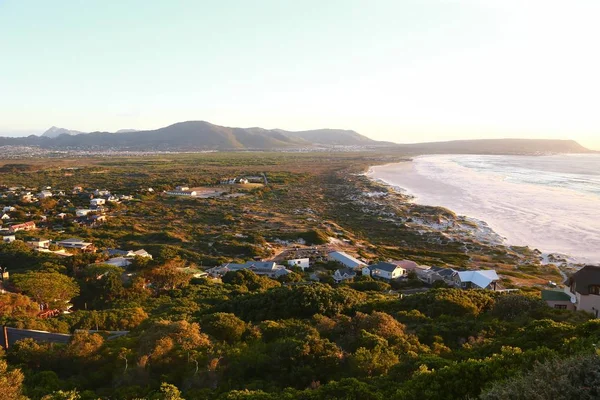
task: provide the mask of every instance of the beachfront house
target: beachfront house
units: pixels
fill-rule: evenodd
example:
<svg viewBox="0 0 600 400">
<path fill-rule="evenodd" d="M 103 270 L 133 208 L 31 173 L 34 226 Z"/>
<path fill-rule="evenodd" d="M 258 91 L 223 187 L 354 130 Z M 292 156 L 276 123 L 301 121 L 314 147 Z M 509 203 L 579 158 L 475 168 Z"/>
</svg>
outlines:
<svg viewBox="0 0 600 400">
<path fill-rule="evenodd" d="M 334 261 L 342 265 L 347 268 L 354 269 L 352 270 L 361 269 L 367 264 L 351 256 L 344 252 L 338 251 L 328 253 L 328 261 Z"/>
<path fill-rule="evenodd" d="M 86 242 L 80 239 L 75 238 L 71 238 L 69 239 L 63 240 L 56 243 L 59 246 L 64 248 L 73 249 L 78 249 L 84 251 L 90 251 L 94 249 L 93 243 L 90 242 Z"/>
<path fill-rule="evenodd" d="M 566 284 L 569 287 L 565 291 L 573 300 L 575 310 L 583 310 L 591 313 L 598 319 L 600 308 L 600 266 L 594 266 L 588 265 L 579 270 L 567 279 Z"/>
<path fill-rule="evenodd" d="M 473 288 L 478 289 L 485 289 L 496 290 L 496 285 L 499 278 L 495 270 L 477 270 L 473 271 L 458 271 L 454 274 L 453 274 L 451 279 L 455 286 L 465 289 Z"/>
<path fill-rule="evenodd" d="M 570 295 L 563 290 L 557 289 L 550 290 L 541 290 L 541 296 L 542 300 L 546 302 L 549 307 L 557 309 L 575 310 L 575 298 Z M 570 289 L 566 288 L 567 292 Z"/>
</svg>

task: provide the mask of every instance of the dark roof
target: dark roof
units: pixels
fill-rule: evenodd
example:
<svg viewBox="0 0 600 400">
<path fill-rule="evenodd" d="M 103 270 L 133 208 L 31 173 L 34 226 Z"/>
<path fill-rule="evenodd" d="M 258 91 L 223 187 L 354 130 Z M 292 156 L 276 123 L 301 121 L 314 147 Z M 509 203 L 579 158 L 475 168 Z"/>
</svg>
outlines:
<svg viewBox="0 0 600 400">
<path fill-rule="evenodd" d="M 542 290 L 541 292 L 541 296 L 542 300 L 547 301 L 570 301 L 571 299 L 569 295 L 562 291 L 556 290 Z"/>
<path fill-rule="evenodd" d="M 589 295 L 589 286 L 594 285 L 600 285 L 600 266 L 593 266 L 589 265 L 582 268 L 571 276 L 567 281 L 567 284 L 572 287 L 572 291 L 574 291 L 583 295 Z"/>
<path fill-rule="evenodd" d="M 394 264 L 385 262 L 380 262 L 369 266 L 370 271 L 371 270 L 377 269 L 382 270 L 388 272 L 392 272 L 396 269 L 401 267 Z"/>
<path fill-rule="evenodd" d="M 356 272 L 353 269 L 349 268 L 343 268 L 336 270 L 339 271 L 340 275 L 356 276 Z"/>
</svg>

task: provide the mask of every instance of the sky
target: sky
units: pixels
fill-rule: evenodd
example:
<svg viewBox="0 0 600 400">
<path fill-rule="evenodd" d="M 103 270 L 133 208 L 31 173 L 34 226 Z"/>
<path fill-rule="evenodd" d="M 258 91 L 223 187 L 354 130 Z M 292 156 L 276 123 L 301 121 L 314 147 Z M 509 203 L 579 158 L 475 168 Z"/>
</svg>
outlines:
<svg viewBox="0 0 600 400">
<path fill-rule="evenodd" d="M 152 129 L 187 120 L 204 120 L 224 126 L 276 128 L 295 130 L 323 128 L 352 129 L 375 139 L 404 143 L 442 140 L 510 137 L 572 139 L 600 151 L 600 53 L 598 49 L 600 0 L 219 0 L 0 0 L 0 135 L 40 134 L 52 125 L 83 131 L 114 131 L 127 128 Z"/>
</svg>

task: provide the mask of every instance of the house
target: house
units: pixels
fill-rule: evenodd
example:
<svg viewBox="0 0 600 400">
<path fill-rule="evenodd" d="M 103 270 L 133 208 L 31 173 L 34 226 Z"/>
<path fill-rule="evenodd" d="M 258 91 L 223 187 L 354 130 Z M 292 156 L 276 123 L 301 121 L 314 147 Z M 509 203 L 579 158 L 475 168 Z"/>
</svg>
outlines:
<svg viewBox="0 0 600 400">
<path fill-rule="evenodd" d="M 21 200 L 24 202 L 31 202 L 35 199 L 34 198 L 33 194 L 29 193 L 27 193 L 21 196 Z"/>
<path fill-rule="evenodd" d="M 139 250 L 133 251 L 134 258 L 135 256 L 148 258 L 152 259 L 153 257 L 152 255 L 143 249 L 141 249 Z"/>
<path fill-rule="evenodd" d="M 118 267 L 120 267 L 124 268 L 130 265 L 131 263 L 130 259 L 129 259 L 122 257 L 115 257 L 103 262 L 103 264 L 106 264 Z"/>
<path fill-rule="evenodd" d="M 274 278 L 291 273 L 292 272 L 283 266 L 279 265 L 274 262 L 266 262 L 248 261 L 243 264 L 231 263 L 226 263 L 219 267 L 215 267 L 205 271 L 212 276 L 222 276 L 226 273 L 232 271 L 238 271 L 244 269 L 250 270 L 258 275 L 263 275 Z"/>
<path fill-rule="evenodd" d="M 354 270 L 355 269 L 347 268 L 343 268 L 335 271 L 333 275 L 333 278 L 336 283 L 339 283 L 345 280 L 347 280 L 355 278 L 357 274 Z"/>
<path fill-rule="evenodd" d="M 599 315 L 600 305 L 600 266 L 593 266 L 589 265 L 582 268 L 568 278 L 565 283 L 569 288 L 565 291 L 574 301 L 574 306 L 575 310 L 582 310 L 593 313 L 597 319 Z"/>
<path fill-rule="evenodd" d="M 11 218 L 8 214 L 4 213 L 0 218 L 0 219 L 5 220 L 9 220 Z"/>
<path fill-rule="evenodd" d="M 10 233 L 15 233 L 19 231 L 28 231 L 35 230 L 36 228 L 35 222 L 31 221 L 20 224 L 12 225 L 9 229 Z"/>
<path fill-rule="evenodd" d="M 305 269 L 309 268 L 310 264 L 309 258 L 302 258 L 298 259 L 294 259 L 288 260 L 286 262 L 289 267 L 296 267 L 300 268 L 304 271 Z"/>
<path fill-rule="evenodd" d="M 143 249 L 137 250 L 135 251 L 131 250 L 125 251 L 127 250 L 115 249 L 107 249 L 106 252 L 109 256 L 113 256 L 129 258 L 140 257 L 144 257 L 152 259 L 152 255 Z"/>
<path fill-rule="evenodd" d="M 59 213 L 58 215 L 57 213 L 57 218 L 63 219 L 68 215 L 65 213 Z"/>
<path fill-rule="evenodd" d="M 437 281 L 444 281 L 444 278 L 438 273 L 437 269 L 433 269 L 432 267 L 426 266 L 421 266 L 415 270 L 418 278 L 425 283 L 430 284 L 430 285 Z"/>
<path fill-rule="evenodd" d="M 403 260 L 399 261 L 391 261 L 391 263 L 396 265 L 400 267 L 406 271 L 406 273 L 411 272 L 416 272 L 416 271 L 419 267 L 419 266 L 416 262 L 408 260 Z"/>
<path fill-rule="evenodd" d="M 35 249 L 36 248 L 40 248 L 49 249 L 50 245 L 50 240 L 46 239 L 34 239 L 27 242 L 28 245 Z"/>
<path fill-rule="evenodd" d="M 5 243 L 11 243 L 16 240 L 16 237 L 13 235 L 2 236 L 2 241 Z"/>
<path fill-rule="evenodd" d="M 375 278 L 380 278 L 388 280 L 397 279 L 406 274 L 405 270 L 399 266 L 395 264 L 386 262 L 379 262 L 379 263 L 363 267 L 362 272 L 363 276 L 371 276 Z"/>
<path fill-rule="evenodd" d="M 57 245 L 61 247 L 66 248 L 79 249 L 83 251 L 89 251 L 93 250 L 93 243 L 89 242 L 84 242 L 83 240 L 75 238 L 71 238 L 69 239 L 68 239 L 57 242 Z"/>
<path fill-rule="evenodd" d="M 95 211 L 94 210 L 88 209 L 77 209 L 76 212 L 76 216 L 79 217 L 86 216 L 91 213 Z"/>
<path fill-rule="evenodd" d="M 103 190 L 97 189 L 94 192 L 94 196 L 99 197 L 106 197 L 111 195 L 110 191 L 106 189 Z"/>
<path fill-rule="evenodd" d="M 106 202 L 107 201 L 103 198 L 94 198 L 90 200 L 90 205 L 93 207 L 97 207 L 105 204 Z"/>
<path fill-rule="evenodd" d="M 546 302 L 549 307 L 557 309 L 575 310 L 575 305 L 573 301 L 571 296 L 562 290 L 555 289 L 553 290 L 541 290 L 541 296 L 542 300 Z"/>
<path fill-rule="evenodd" d="M 334 261 L 339 263 L 345 266 L 346 268 L 357 269 L 361 268 L 367 265 L 367 264 L 349 255 L 344 252 L 338 252 L 334 252 L 328 253 L 328 258 L 330 261 Z"/>
<path fill-rule="evenodd" d="M 5 213 L 10 212 L 16 211 L 16 208 L 12 206 L 5 206 L 2 211 Z"/>
<path fill-rule="evenodd" d="M 249 183 L 248 179 L 242 178 L 240 178 L 239 181 L 240 184 L 247 184 Z"/>
<path fill-rule="evenodd" d="M 189 191 L 189 187 L 187 186 L 176 186 L 175 191 Z"/>
<path fill-rule="evenodd" d="M 52 192 L 48 190 L 43 190 L 38 194 L 38 198 L 41 199 L 43 199 L 48 198 L 53 196 Z"/>
<path fill-rule="evenodd" d="M 109 196 L 106 200 L 108 202 L 113 203 L 117 203 L 119 202 L 119 198 L 115 196 L 111 196 L 113 195 Z"/>
<path fill-rule="evenodd" d="M 83 187 L 81 186 L 74 186 L 72 193 L 75 194 L 79 193 L 83 191 Z"/>
<path fill-rule="evenodd" d="M 457 271 L 452 277 L 453 283 L 457 286 L 464 289 L 468 288 L 487 289 L 496 290 L 496 284 L 499 278 L 495 270 L 477 270 L 473 271 Z"/>
<path fill-rule="evenodd" d="M 174 190 L 176 191 L 168 191 L 164 192 L 168 195 L 177 196 L 196 196 L 198 192 L 194 191 L 180 191 Z"/>
</svg>

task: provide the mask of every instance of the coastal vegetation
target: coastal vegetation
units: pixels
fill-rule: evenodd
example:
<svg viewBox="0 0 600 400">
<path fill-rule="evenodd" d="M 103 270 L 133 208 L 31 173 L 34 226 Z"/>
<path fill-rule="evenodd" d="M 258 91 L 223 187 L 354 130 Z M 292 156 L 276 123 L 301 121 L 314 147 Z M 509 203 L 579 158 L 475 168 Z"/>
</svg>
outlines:
<svg viewBox="0 0 600 400">
<path fill-rule="evenodd" d="M 48 343 L 30 338 L 16 341 L 0 357 L 0 397 L 8 399 L 249 399 L 481 399 L 523 398 L 525 382 L 546 379 L 548 387 L 536 389 L 552 398 L 594 398 L 597 376 L 584 374 L 599 363 L 595 347 L 600 340 L 600 325 L 590 314 L 549 308 L 539 297 L 539 290 L 550 280 L 561 279 L 557 266 L 541 264 L 536 253 L 526 248 L 513 248 L 468 233 L 477 228 L 448 210 L 418 205 L 363 175 L 369 165 L 407 159 L 401 153 L 236 153 L 172 154 L 147 157 L 33 160 L 6 163 L 0 174 L 0 185 L 60 189 L 66 194 L 32 203 L 5 195 L 4 206 L 15 206 L 10 223 L 38 220 L 39 230 L 16 232 L 13 243 L 0 243 L 0 265 L 11 274 L 1 282 L 8 293 L 0 295 L 0 322 L 7 327 L 71 334 L 65 343 Z M 348 251 L 367 260 L 410 260 L 420 264 L 470 269 L 493 268 L 500 274 L 502 286 L 521 290 L 508 293 L 428 287 L 413 275 L 399 284 L 361 276 L 335 285 L 332 274 L 339 267 L 323 259 L 276 280 L 247 270 L 226 273 L 220 280 L 195 274 L 218 265 L 255 259 L 271 259 L 298 248 L 311 252 L 323 246 Z M 107 221 L 90 226 L 57 216 L 89 205 L 91 191 L 106 188 L 113 193 L 133 196 L 130 200 L 106 204 Z M 162 192 L 176 187 L 221 187 L 224 178 L 265 175 L 267 185 L 229 188 L 226 194 L 208 198 L 167 196 Z M 34 250 L 25 243 L 40 236 L 55 241 L 75 237 L 94 244 L 97 251 L 70 250 L 68 256 Z M 107 264 L 107 249 L 141 249 L 151 253 L 153 259 L 137 256 L 127 268 Z M 39 308 L 72 311 L 40 318 Z M 573 384 L 574 390 L 565 395 L 556 386 Z"/>
</svg>

